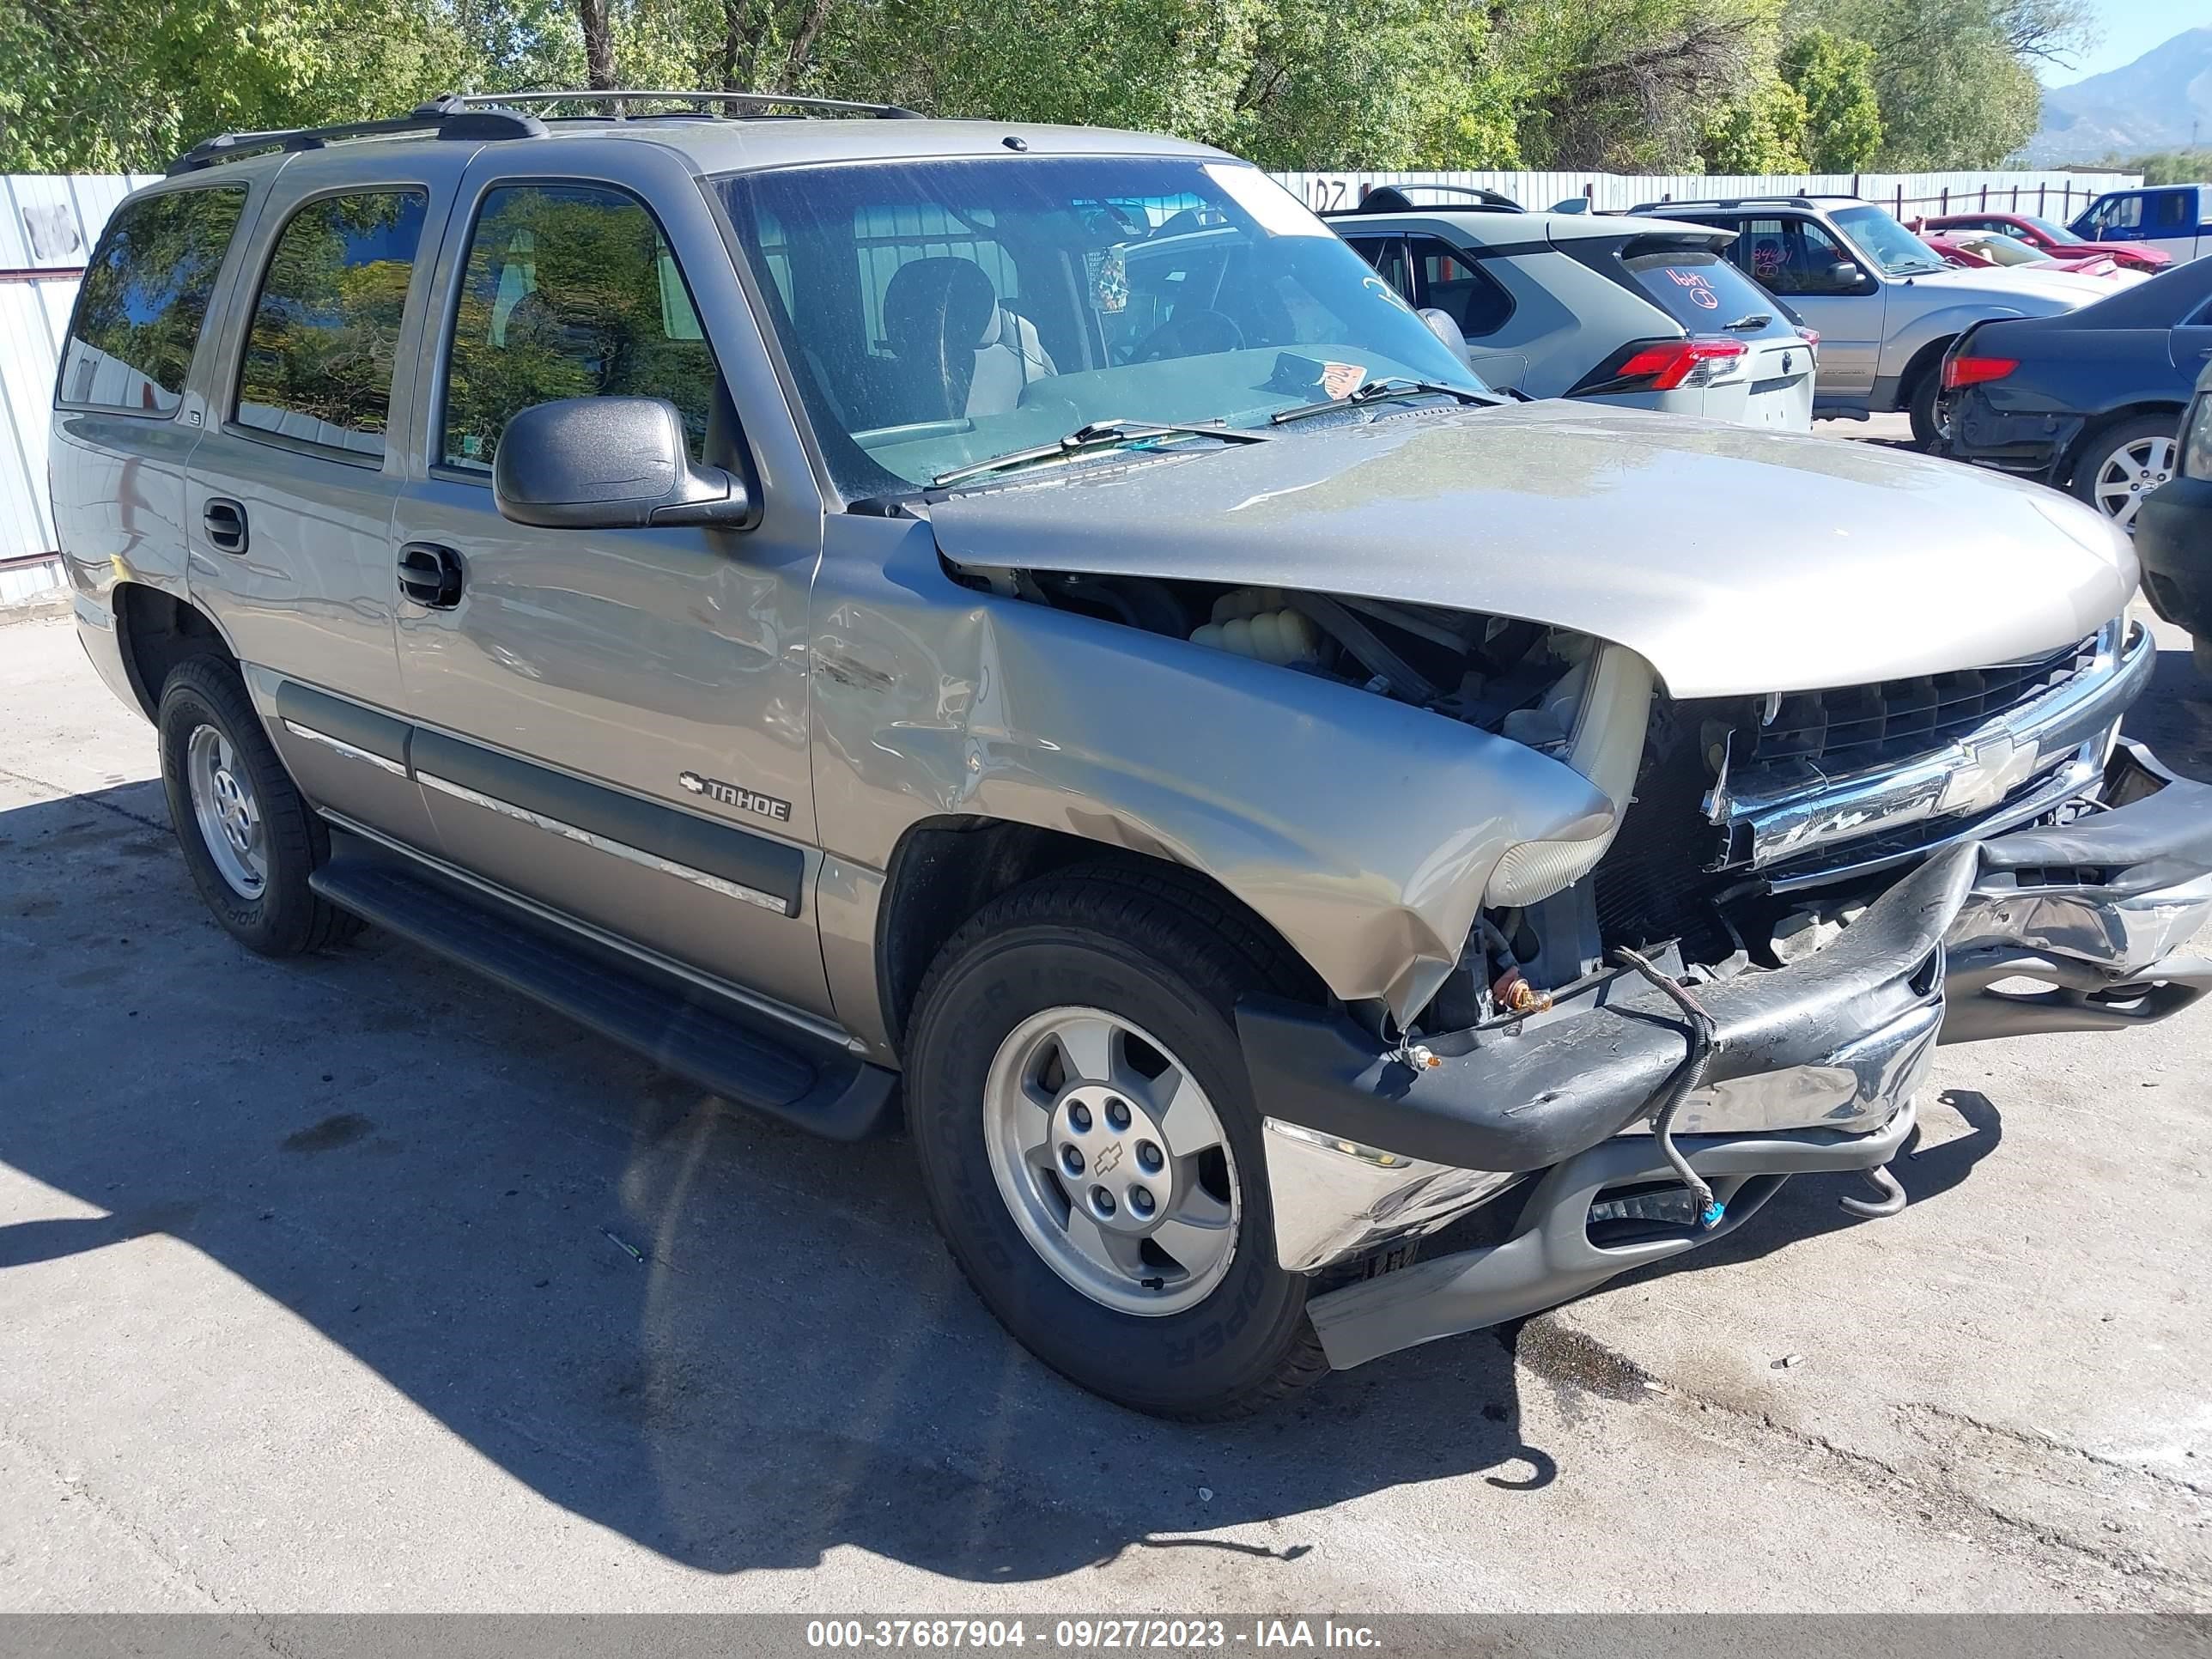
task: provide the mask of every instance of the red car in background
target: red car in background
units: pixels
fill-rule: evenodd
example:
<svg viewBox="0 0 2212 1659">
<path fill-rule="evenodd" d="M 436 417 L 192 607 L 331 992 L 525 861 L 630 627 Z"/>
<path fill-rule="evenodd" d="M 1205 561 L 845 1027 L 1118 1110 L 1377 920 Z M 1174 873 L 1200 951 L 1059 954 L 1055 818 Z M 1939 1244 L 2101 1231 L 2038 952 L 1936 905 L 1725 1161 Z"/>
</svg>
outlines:
<svg viewBox="0 0 2212 1659">
<path fill-rule="evenodd" d="M 2055 273 L 2061 271 L 2130 284 L 2144 279 L 2142 270 L 2124 267 L 2110 255 L 2086 246 L 2055 254 L 1991 230 L 1929 229 L 1920 232 L 1923 240 L 1954 266 L 1968 269 L 1993 267 Z"/>
<path fill-rule="evenodd" d="M 1993 231 L 2059 258 L 2108 257 L 2122 268 L 2152 275 L 2172 264 L 2171 254 L 2136 243 L 2103 243 L 2088 241 L 2060 225 L 2039 216 L 2008 212 L 1979 211 L 1929 217 L 1913 222 L 1910 228 L 1917 232 Z"/>
</svg>

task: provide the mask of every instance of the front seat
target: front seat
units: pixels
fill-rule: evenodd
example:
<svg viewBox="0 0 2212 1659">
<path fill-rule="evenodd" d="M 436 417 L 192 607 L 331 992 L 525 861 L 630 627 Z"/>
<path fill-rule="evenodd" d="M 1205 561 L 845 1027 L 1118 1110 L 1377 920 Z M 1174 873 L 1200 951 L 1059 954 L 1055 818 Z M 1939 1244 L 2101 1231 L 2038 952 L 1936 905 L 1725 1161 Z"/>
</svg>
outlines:
<svg viewBox="0 0 2212 1659">
<path fill-rule="evenodd" d="M 883 305 L 884 331 L 896 362 L 902 419 L 913 421 L 994 415 L 1014 410 L 1027 383 L 1055 372 L 1031 325 L 1000 305 L 989 276 L 970 259 L 933 256 L 900 266 L 885 289 Z"/>
</svg>

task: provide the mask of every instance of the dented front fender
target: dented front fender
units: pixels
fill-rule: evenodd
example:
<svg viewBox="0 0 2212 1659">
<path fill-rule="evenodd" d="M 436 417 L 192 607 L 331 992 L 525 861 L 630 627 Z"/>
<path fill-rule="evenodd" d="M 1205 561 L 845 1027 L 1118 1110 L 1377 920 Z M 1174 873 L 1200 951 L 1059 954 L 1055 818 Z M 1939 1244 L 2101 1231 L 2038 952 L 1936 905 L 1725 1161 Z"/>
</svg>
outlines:
<svg viewBox="0 0 2212 1659">
<path fill-rule="evenodd" d="M 927 818 L 963 814 L 1046 828 L 1182 864 L 1208 874 L 1276 928 L 1338 997 L 1385 1000 L 1402 1018 L 1423 1003 L 1462 951 L 1489 873 L 1506 848 L 1528 840 L 1583 839 L 1604 831 L 1614 809 L 1596 787 L 1566 766 L 1505 738 L 1341 684 L 1082 616 L 977 592 L 952 582 L 921 524 L 855 519 L 833 522 L 832 544 L 875 545 L 877 556 L 827 556 L 815 599 L 813 711 L 817 809 L 830 854 L 882 871 L 904 831 Z"/>
</svg>

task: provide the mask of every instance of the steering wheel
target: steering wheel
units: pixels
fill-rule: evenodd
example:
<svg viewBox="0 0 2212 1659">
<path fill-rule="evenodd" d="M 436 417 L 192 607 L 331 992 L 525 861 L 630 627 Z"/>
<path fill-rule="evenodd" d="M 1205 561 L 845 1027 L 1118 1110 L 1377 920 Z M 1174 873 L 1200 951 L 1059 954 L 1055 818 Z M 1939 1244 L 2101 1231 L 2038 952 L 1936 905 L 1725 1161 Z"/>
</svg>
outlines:
<svg viewBox="0 0 2212 1659">
<path fill-rule="evenodd" d="M 1180 313 L 1149 334 L 1139 346 L 1132 361 L 1139 362 L 1237 350 L 1245 346 L 1244 331 L 1233 319 L 1218 310 L 1200 309 Z"/>
</svg>

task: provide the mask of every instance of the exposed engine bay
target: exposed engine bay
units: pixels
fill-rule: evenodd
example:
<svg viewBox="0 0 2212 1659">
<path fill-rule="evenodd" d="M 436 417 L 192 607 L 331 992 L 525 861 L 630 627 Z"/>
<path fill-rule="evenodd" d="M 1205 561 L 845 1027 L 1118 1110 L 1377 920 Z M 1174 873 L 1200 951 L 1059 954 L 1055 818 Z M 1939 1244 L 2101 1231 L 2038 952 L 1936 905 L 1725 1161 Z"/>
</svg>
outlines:
<svg viewBox="0 0 2212 1659">
<path fill-rule="evenodd" d="M 1562 762 L 1594 783 L 1614 806 L 1613 826 L 1592 841 L 1524 843 L 1499 862 L 1459 963 L 1403 1034 L 1460 1030 L 1491 1021 L 1542 1015 L 1629 948 L 1693 985 L 1801 961 L 1835 938 L 1900 872 L 1778 884 L 1753 863 L 1710 810 L 1724 783 L 1802 775 L 1813 779 L 1929 745 L 2071 673 L 2092 641 L 2033 663 L 1824 693 L 1675 701 L 1632 650 L 1528 620 L 1352 597 L 1164 579 L 958 568 L 959 580 L 1002 595 L 1108 620 L 1352 686 L 1474 726 Z"/>
</svg>

